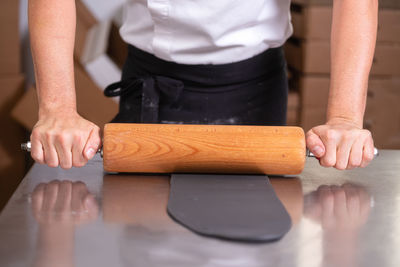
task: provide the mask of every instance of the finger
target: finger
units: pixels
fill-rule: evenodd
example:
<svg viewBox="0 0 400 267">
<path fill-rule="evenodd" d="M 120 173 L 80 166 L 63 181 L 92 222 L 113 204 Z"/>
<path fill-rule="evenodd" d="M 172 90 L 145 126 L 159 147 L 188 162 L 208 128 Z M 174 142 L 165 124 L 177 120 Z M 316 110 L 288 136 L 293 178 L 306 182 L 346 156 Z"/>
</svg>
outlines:
<svg viewBox="0 0 400 267">
<path fill-rule="evenodd" d="M 88 192 L 86 185 L 82 182 L 74 182 L 73 185 L 72 196 L 72 200 L 71 204 L 72 210 L 78 212 L 82 212 L 86 210 L 85 206 L 84 205 L 84 200 Z"/>
<path fill-rule="evenodd" d="M 84 201 L 84 205 L 86 210 L 91 211 L 91 210 L 93 211 L 98 210 L 99 207 L 94 194 L 89 193 L 85 196 Z"/>
<path fill-rule="evenodd" d="M 84 166 L 87 162 L 87 160 L 84 156 L 83 154 L 83 150 L 85 146 L 85 142 L 88 138 L 88 136 L 83 136 L 79 135 L 81 136 L 75 136 L 74 139 L 72 150 L 72 163 L 74 167 L 80 167 Z"/>
<path fill-rule="evenodd" d="M 348 162 L 347 169 L 352 169 L 360 166 L 362 161 L 363 150 L 364 142 L 361 138 L 357 138 L 353 144 L 351 148 Z"/>
<path fill-rule="evenodd" d="M 367 133 L 367 137 L 364 143 L 363 154 L 362 160 L 361 167 L 365 167 L 373 160 L 374 156 L 374 145 L 373 140 L 369 132 Z"/>
<path fill-rule="evenodd" d="M 337 147 L 336 160 L 335 168 L 339 169 L 340 170 L 344 170 L 347 168 L 349 160 L 350 152 L 354 141 L 353 137 L 346 136 L 346 132 L 345 135 L 341 140 Z"/>
<path fill-rule="evenodd" d="M 65 137 L 59 137 L 57 138 L 57 142 L 55 144 L 55 148 L 57 152 L 60 167 L 64 169 L 70 169 L 72 166 L 72 143 L 67 136 L 63 136 Z"/>
<path fill-rule="evenodd" d="M 342 187 L 346 194 L 346 207 L 348 212 L 350 216 L 358 216 L 360 211 L 360 202 L 358 190 L 360 189 L 356 187 L 349 184 L 346 184 L 342 186 Z"/>
<path fill-rule="evenodd" d="M 89 220 L 96 219 L 98 215 L 99 209 L 99 207 L 94 195 L 89 193 L 90 194 L 87 194 L 84 200 L 84 204 L 85 208 L 88 212 Z"/>
<path fill-rule="evenodd" d="M 338 218 L 336 219 L 341 220 L 346 219 L 348 212 L 347 214 L 346 198 L 345 191 L 341 188 L 338 186 L 332 186 L 331 190 L 332 190 L 334 201 L 333 199 L 334 205 L 334 210 L 335 218 Z"/>
<path fill-rule="evenodd" d="M 360 214 L 363 221 L 364 222 L 366 222 L 367 219 L 371 209 L 371 204 L 372 198 L 371 196 L 365 189 L 361 188 L 358 190 L 358 194 L 360 201 Z"/>
<path fill-rule="evenodd" d="M 83 152 L 85 152 L 83 154 L 86 160 L 90 160 L 95 155 L 101 144 L 100 133 L 100 129 L 96 126 L 90 133 L 89 137 L 87 141 Z"/>
<path fill-rule="evenodd" d="M 318 198 L 317 191 L 314 191 L 304 196 L 304 215 L 308 218 L 310 218 L 316 221 L 320 221 L 321 211 L 321 203 L 320 203 Z"/>
<path fill-rule="evenodd" d="M 59 186 L 58 195 L 55 205 L 55 210 L 61 212 L 69 212 L 71 209 L 71 198 L 72 186 L 72 182 L 63 180 L 65 181 L 60 182 Z"/>
<path fill-rule="evenodd" d="M 40 138 L 37 137 L 35 133 L 36 132 L 33 132 L 30 138 L 31 142 L 31 155 L 32 159 L 41 164 L 43 164 L 45 163 L 44 158 L 44 153 L 42 143 L 40 142 Z"/>
<path fill-rule="evenodd" d="M 56 202 L 58 193 L 59 181 L 56 180 L 49 183 L 45 186 L 44 192 L 44 196 L 42 210 L 46 212 L 50 212 L 54 211 L 54 207 Z"/>
<path fill-rule="evenodd" d="M 331 167 L 335 166 L 336 162 L 337 147 L 338 137 L 336 132 L 334 131 L 328 130 L 326 134 L 320 135 L 322 141 L 323 141 L 325 148 L 325 154 L 320 159 L 320 164 L 325 167 Z"/>
<path fill-rule="evenodd" d="M 306 136 L 306 140 L 307 148 L 313 153 L 315 157 L 320 158 L 325 154 L 325 148 L 323 143 L 319 136 L 312 130 L 311 130 L 307 132 Z"/>
<path fill-rule="evenodd" d="M 41 211 L 43 203 L 44 194 L 45 184 L 41 183 L 42 184 L 37 185 L 32 193 L 32 209 L 34 213 L 37 213 Z"/>
<path fill-rule="evenodd" d="M 332 222 L 333 217 L 334 213 L 334 198 L 331 190 L 329 186 L 322 186 L 317 190 L 319 191 L 320 203 L 322 203 L 321 208 L 322 206 L 321 223 L 325 226 L 329 226 Z"/>
<path fill-rule="evenodd" d="M 44 160 L 46 164 L 50 167 L 58 167 L 59 163 L 59 160 L 58 155 L 56 149 L 54 145 L 53 139 L 49 134 L 44 141 L 43 139 L 42 142 L 44 153 Z"/>
</svg>

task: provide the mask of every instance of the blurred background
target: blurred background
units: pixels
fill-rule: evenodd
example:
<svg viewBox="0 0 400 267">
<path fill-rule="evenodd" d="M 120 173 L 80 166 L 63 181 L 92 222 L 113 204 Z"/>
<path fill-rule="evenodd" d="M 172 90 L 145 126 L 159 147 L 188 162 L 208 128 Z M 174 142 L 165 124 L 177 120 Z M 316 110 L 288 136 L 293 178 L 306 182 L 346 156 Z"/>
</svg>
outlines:
<svg viewBox="0 0 400 267">
<path fill-rule="evenodd" d="M 28 30 L 27 7 L 28 0 L 0 0 L 0 7 L 0 112 L 0 211 L 20 182 L 32 163 L 29 155 L 20 150 L 20 144 L 29 139 L 30 132 L 37 120 L 37 103 L 33 67 L 30 51 Z M 107 85 L 120 79 L 121 69 L 127 53 L 127 46 L 120 37 L 118 31 L 122 21 L 122 6 L 126 0 L 76 0 L 77 12 L 77 24 L 74 56 L 75 60 L 75 77 L 77 96 L 78 112 L 101 127 L 113 118 L 118 109 L 118 100 L 104 97 L 102 92 Z M 330 64 L 329 60 L 330 48 L 329 42 L 332 7 L 332 0 L 292 0 L 291 13 L 294 33 L 285 46 L 290 87 L 288 111 L 288 125 L 299 125 L 306 131 L 314 126 L 325 122 L 325 115 L 329 86 L 329 78 Z M 367 106 L 363 126 L 372 132 L 376 147 L 388 149 L 400 149 L 400 0 L 380 0 L 378 39 L 369 84 Z"/>
</svg>

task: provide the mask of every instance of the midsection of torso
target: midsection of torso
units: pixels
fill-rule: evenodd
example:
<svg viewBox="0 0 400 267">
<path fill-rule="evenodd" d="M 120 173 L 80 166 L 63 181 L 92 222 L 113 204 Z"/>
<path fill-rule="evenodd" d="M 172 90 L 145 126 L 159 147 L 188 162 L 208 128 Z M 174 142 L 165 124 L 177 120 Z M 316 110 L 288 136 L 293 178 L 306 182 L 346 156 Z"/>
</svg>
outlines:
<svg viewBox="0 0 400 267">
<path fill-rule="evenodd" d="M 219 0 L 215 1 L 203 0 L 128 0 L 124 12 L 124 22 L 120 32 L 123 39 L 128 43 L 165 60 L 185 64 L 220 64 L 236 62 L 250 58 L 270 48 L 281 46 L 292 33 L 289 10 L 291 0 Z"/>
</svg>

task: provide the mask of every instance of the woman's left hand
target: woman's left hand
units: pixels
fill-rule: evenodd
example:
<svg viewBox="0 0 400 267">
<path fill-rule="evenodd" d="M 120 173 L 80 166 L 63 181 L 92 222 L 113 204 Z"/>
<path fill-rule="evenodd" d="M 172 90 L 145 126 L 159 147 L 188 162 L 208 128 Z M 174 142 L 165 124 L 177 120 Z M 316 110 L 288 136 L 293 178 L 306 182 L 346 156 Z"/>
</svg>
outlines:
<svg viewBox="0 0 400 267">
<path fill-rule="evenodd" d="M 306 143 L 307 147 L 319 160 L 321 165 L 325 167 L 334 167 L 340 170 L 351 169 L 358 167 L 365 167 L 370 163 L 374 156 L 374 146 L 372 136 L 370 131 L 361 128 L 352 122 L 345 120 L 332 120 L 323 125 L 317 126 L 308 131 L 306 135 Z"/>
</svg>

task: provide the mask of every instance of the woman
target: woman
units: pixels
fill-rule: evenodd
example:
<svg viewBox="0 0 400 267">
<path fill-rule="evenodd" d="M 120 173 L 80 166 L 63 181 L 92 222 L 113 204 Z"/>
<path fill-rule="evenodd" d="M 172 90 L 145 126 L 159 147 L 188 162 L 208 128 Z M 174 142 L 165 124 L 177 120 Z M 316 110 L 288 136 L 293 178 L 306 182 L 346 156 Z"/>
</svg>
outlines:
<svg viewBox="0 0 400 267">
<path fill-rule="evenodd" d="M 121 30 L 122 37 L 129 45 L 129 54 L 124 68 L 121 82 L 109 86 L 106 90 L 106 95 L 121 95 L 120 111 L 114 121 L 126 122 L 285 125 L 287 89 L 284 57 L 281 47 L 292 32 L 289 11 L 290 0 L 266 0 L 236 1 L 230 0 L 208 1 L 164 0 L 152 1 L 129 0 L 125 9 L 125 20 Z M 54 167 L 70 168 L 74 166 L 83 166 L 95 153 L 100 145 L 100 132 L 97 126 L 81 117 L 76 111 L 76 105 L 73 74 L 73 51 L 75 28 L 75 5 L 73 0 L 48 1 L 44 0 L 30 0 L 29 5 L 30 31 L 39 102 L 39 119 L 31 134 L 32 156 L 36 161 Z M 326 124 L 314 127 L 307 134 L 307 146 L 320 160 L 322 166 L 343 169 L 366 166 L 373 159 L 373 142 L 370 132 L 362 128 L 369 71 L 372 63 L 377 25 L 377 0 L 366 1 L 336 0 L 333 7 L 331 50 L 331 84 Z"/>
</svg>

